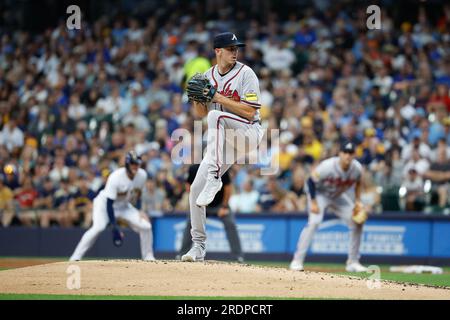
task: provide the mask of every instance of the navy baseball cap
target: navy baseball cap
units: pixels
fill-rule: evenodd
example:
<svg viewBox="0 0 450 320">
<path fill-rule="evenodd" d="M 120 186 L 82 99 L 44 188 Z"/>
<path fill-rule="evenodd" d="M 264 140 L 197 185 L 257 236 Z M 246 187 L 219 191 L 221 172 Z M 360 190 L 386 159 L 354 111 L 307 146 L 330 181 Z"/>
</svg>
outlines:
<svg viewBox="0 0 450 320">
<path fill-rule="evenodd" d="M 354 153 L 355 151 L 355 147 L 354 143 L 350 142 L 347 142 L 343 143 L 341 147 L 341 151 L 347 153 Z"/>
<path fill-rule="evenodd" d="M 235 34 L 230 32 L 226 32 L 216 35 L 214 38 L 214 48 L 223 48 L 233 46 L 244 47 L 245 45 L 244 43 L 240 42 Z"/>
</svg>

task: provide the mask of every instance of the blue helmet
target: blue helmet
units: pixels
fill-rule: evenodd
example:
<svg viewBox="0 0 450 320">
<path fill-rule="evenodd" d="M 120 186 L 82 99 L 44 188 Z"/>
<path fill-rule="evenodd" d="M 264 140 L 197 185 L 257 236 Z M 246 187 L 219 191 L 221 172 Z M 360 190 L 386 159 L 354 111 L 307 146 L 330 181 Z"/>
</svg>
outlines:
<svg viewBox="0 0 450 320">
<path fill-rule="evenodd" d="M 142 160 L 141 157 L 139 157 L 135 151 L 129 151 L 126 155 L 125 162 L 125 166 L 128 172 L 131 174 L 130 167 L 128 167 L 132 164 L 138 164 L 139 166 L 142 164 Z"/>
</svg>

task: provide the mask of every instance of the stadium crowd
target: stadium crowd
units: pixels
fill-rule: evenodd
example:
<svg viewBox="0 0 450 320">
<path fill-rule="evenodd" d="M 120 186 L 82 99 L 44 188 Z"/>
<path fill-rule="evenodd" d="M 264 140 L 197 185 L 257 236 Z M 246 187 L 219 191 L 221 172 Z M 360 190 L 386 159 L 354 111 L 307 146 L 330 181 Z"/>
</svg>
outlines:
<svg viewBox="0 0 450 320">
<path fill-rule="evenodd" d="M 444 5 L 439 19 L 429 19 L 423 7 L 415 21 L 394 21 L 387 10 L 382 10 L 382 30 L 367 30 L 365 8 L 332 6 L 325 8 L 312 8 L 284 17 L 273 11 L 264 22 L 243 11 L 221 10 L 215 19 L 201 21 L 193 14 L 174 9 L 165 14 L 149 16 L 147 20 L 106 16 L 91 23 L 83 21 L 81 30 L 68 30 L 64 21 L 54 28 L 38 34 L 21 31 L 0 32 L 0 208 L 3 224 L 89 226 L 92 200 L 104 184 L 109 173 L 120 165 L 126 150 L 135 149 L 144 159 L 149 178 L 143 200 L 144 209 L 151 215 L 188 210 L 184 183 L 188 165 L 172 162 L 171 153 L 177 142 L 171 139 L 172 132 L 181 128 L 193 131 L 195 118 L 183 90 L 185 81 L 197 71 L 204 71 L 214 63 L 211 41 L 213 35 L 226 30 L 234 31 L 248 45 L 240 51 L 239 60 L 252 67 L 260 78 L 263 126 L 268 129 L 280 129 L 280 148 L 269 148 L 269 156 L 279 160 L 280 172 L 272 176 L 259 175 L 259 170 L 264 164 L 231 167 L 235 195 L 229 200 L 232 211 L 242 213 L 265 212 L 305 212 L 304 182 L 310 169 L 322 159 L 335 155 L 342 140 L 350 140 L 357 144 L 357 157 L 366 169 L 363 180 L 363 201 L 371 211 L 396 210 L 448 213 L 450 205 L 450 5 Z"/>
</svg>

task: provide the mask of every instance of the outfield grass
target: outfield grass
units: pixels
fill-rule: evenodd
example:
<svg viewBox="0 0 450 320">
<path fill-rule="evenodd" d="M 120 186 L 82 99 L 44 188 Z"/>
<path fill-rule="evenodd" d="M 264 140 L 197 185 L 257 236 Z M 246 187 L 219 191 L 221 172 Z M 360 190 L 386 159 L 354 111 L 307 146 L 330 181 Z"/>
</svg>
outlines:
<svg viewBox="0 0 450 320">
<path fill-rule="evenodd" d="M 394 273 L 381 273 L 381 279 L 386 280 L 416 284 L 421 284 L 435 286 L 446 287 L 450 287 L 450 274 L 416 274 Z M 341 274 L 356 276 L 364 278 L 368 278 L 370 275 L 363 274 L 363 275 L 355 273 L 343 273 Z"/>
<path fill-rule="evenodd" d="M 422 284 L 426 285 L 450 287 L 450 267 L 443 267 L 444 273 L 442 274 L 411 274 L 392 272 L 389 271 L 389 265 L 379 265 L 380 269 L 380 275 L 382 280 L 386 280 L 405 283 Z M 344 271 L 344 264 L 318 263 L 305 263 L 305 269 L 311 268 L 329 269 L 331 273 L 335 273 L 343 275 L 356 276 L 356 277 L 367 278 L 372 275 L 368 273 L 350 273 Z M 288 268 L 289 263 L 285 262 L 271 262 L 251 261 L 250 264 L 273 267 Z M 333 271 L 337 269 L 343 271 Z"/>
</svg>

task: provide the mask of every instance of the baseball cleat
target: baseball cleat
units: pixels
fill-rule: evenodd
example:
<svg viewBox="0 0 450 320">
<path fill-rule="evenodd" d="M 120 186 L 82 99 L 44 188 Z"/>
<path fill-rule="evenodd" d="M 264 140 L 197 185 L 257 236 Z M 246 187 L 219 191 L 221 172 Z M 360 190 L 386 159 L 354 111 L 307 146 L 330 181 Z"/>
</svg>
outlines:
<svg viewBox="0 0 450 320">
<path fill-rule="evenodd" d="M 290 263 L 289 269 L 295 271 L 304 271 L 304 267 L 302 263 L 298 261 L 294 260 Z"/>
<path fill-rule="evenodd" d="M 222 187 L 223 184 L 220 178 L 216 178 L 212 175 L 208 175 L 206 183 L 203 189 L 199 195 L 196 201 L 196 205 L 199 206 L 206 206 L 210 204 L 214 199 L 214 198 L 217 193 Z"/>
<path fill-rule="evenodd" d="M 143 259 L 145 261 L 156 261 L 155 257 L 152 255 L 150 254 Z"/>
<path fill-rule="evenodd" d="M 194 245 L 186 254 L 181 257 L 181 261 L 185 262 L 189 262 L 204 261 L 204 256 L 205 258 L 206 253 L 205 249 L 202 248 L 198 245 Z"/>
<path fill-rule="evenodd" d="M 362 265 L 358 262 L 355 262 L 347 264 L 345 270 L 348 272 L 367 272 L 368 269 Z"/>
</svg>

